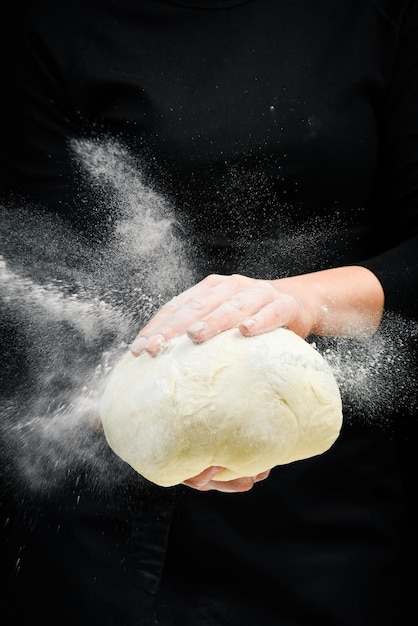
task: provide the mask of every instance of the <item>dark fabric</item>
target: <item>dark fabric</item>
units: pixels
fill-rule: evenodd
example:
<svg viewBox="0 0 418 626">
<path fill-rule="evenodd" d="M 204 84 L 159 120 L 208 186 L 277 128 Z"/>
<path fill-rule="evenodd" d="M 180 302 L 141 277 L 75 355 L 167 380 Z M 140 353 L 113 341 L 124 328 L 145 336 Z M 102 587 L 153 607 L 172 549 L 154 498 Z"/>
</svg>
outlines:
<svg viewBox="0 0 418 626">
<path fill-rule="evenodd" d="M 15 476 L 16 459 L 26 451 L 10 446 L 7 427 L 2 438 L 2 623 L 36 626 L 58 620 L 64 626 L 100 625 L 219 626 L 378 626 L 410 624 L 416 619 L 416 522 L 413 511 L 416 416 L 416 343 L 418 264 L 418 2 L 403 0 L 361 0 L 304 2 L 269 0 L 197 2 L 154 0 L 77 0 L 70 2 L 36 2 L 27 22 L 7 47 L 10 78 L 4 90 L 3 207 L 6 223 L 15 214 L 15 233 L 6 233 L 5 258 L 33 272 L 36 264 L 19 208 L 27 203 L 45 221 L 45 255 L 57 247 L 54 226 L 44 214 L 63 220 L 99 254 L 120 218 L 114 190 L 87 182 L 72 149 L 72 140 L 88 140 L 113 154 L 115 142 L 143 182 L 175 209 L 179 238 L 184 241 L 194 281 L 210 272 L 239 272 L 266 279 L 346 264 L 362 264 L 376 272 L 385 289 L 386 311 L 383 327 L 371 344 L 315 339 L 324 351 L 337 349 L 342 361 L 355 354 L 358 378 L 366 367 L 368 395 L 342 383 L 345 421 L 342 434 L 330 451 L 318 457 L 274 469 L 270 477 L 245 494 L 199 493 L 182 486 L 163 490 L 147 483 L 112 455 L 98 435 L 85 435 L 108 470 L 82 463 L 46 489 L 32 491 Z M 15 344 L 27 320 L 9 316 L 6 298 L 1 325 L 4 360 L 2 422 L 24 410 L 18 402 L 30 390 L 31 354 L 26 361 Z M 69 252 L 61 245 L 75 267 L 84 245 Z"/>
</svg>

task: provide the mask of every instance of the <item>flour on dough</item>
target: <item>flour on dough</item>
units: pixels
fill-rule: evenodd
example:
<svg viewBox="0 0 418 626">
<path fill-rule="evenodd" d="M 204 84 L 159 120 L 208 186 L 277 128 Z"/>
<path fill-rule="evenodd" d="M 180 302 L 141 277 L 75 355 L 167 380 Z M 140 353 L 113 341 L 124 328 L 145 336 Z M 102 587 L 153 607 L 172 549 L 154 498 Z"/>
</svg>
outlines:
<svg viewBox="0 0 418 626">
<path fill-rule="evenodd" d="M 184 335 L 174 339 L 165 353 L 154 358 L 145 353 L 136 358 L 128 351 L 110 372 L 100 402 L 100 414 L 106 438 L 113 451 L 149 481 L 161 486 L 172 486 L 196 475 L 211 465 L 225 467 L 215 480 L 229 480 L 239 477 L 256 475 L 275 466 L 318 455 L 329 449 L 338 437 L 342 423 L 341 397 L 336 380 L 327 362 L 313 346 L 289 330 L 279 329 L 254 337 L 243 337 L 237 329 L 232 329 L 198 345 Z"/>
</svg>

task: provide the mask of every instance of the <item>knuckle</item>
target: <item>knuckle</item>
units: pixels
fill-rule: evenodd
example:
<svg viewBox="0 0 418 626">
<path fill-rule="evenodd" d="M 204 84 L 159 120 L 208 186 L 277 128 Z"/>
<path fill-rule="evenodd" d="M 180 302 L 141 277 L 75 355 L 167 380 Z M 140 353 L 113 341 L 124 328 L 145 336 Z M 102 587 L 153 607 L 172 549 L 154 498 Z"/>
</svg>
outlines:
<svg viewBox="0 0 418 626">
<path fill-rule="evenodd" d="M 220 274 L 212 273 L 208 275 L 203 279 L 202 284 L 209 285 L 207 286 L 212 286 L 217 284 L 225 278 L 226 277 Z"/>
<path fill-rule="evenodd" d="M 243 280 L 243 279 L 242 275 L 234 273 L 228 277 L 230 282 L 235 286 L 242 284 Z"/>
<path fill-rule="evenodd" d="M 201 310 L 204 308 L 205 304 L 205 300 L 198 296 L 197 296 L 190 298 L 186 303 L 189 308 L 196 310 Z"/>
<path fill-rule="evenodd" d="M 173 298 L 163 305 L 162 310 L 166 312 L 173 312 L 177 310 L 178 306 L 178 304 L 177 297 L 173 297 Z"/>
<path fill-rule="evenodd" d="M 236 298 L 227 301 L 225 304 L 228 308 L 231 308 L 237 311 L 242 311 L 245 305 L 242 301 Z"/>
</svg>

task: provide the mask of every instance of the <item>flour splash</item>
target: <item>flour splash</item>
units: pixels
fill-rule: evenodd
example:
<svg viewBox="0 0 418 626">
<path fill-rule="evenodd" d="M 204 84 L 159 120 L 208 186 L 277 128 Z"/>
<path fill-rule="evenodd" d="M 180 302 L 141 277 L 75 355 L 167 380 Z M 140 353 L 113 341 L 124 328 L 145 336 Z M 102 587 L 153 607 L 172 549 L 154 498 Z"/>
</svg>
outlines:
<svg viewBox="0 0 418 626">
<path fill-rule="evenodd" d="M 118 142 L 73 141 L 72 148 L 81 173 L 94 193 L 107 207 L 111 216 L 107 237 L 97 246 L 63 219 L 44 213 L 36 207 L 1 207 L 0 320 L 3 366 L 0 376 L 1 405 L 0 409 L 1 451 L 11 481 L 23 482 L 35 491 L 57 489 L 68 476 L 87 476 L 98 488 L 124 484 L 131 471 L 107 446 L 98 421 L 98 403 L 106 375 L 140 329 L 164 302 L 193 284 L 197 279 L 191 266 L 187 244 L 170 203 L 144 183 L 140 166 Z M 359 340 L 312 340 L 331 366 L 340 388 L 345 410 L 345 421 L 363 420 L 372 427 L 392 428 L 385 415 L 417 410 L 416 356 L 409 346 L 417 343 L 417 326 L 413 322 L 390 317 L 375 337 Z M 252 265 L 258 260 L 243 245 L 239 254 Z M 306 228 L 306 237 L 319 236 L 323 229 Z M 289 253 L 295 253 L 295 244 L 289 233 Z M 298 249 L 307 247 L 299 232 Z"/>
<path fill-rule="evenodd" d="M 116 216 L 110 238 L 100 247 L 90 247 L 89 242 L 65 221 L 31 207 L 2 207 L 1 242 L 4 253 L 0 258 L 0 327 L 4 366 L 0 381 L 2 400 L 0 421 L 2 454 L 7 458 L 11 476 L 36 490 L 57 488 L 69 473 L 88 471 L 98 483 L 121 482 L 126 478 L 125 467 L 111 456 L 100 430 L 97 406 L 105 376 L 118 356 L 126 350 L 138 331 L 161 305 L 176 293 L 190 286 L 191 276 L 182 242 L 174 233 L 175 219 L 167 202 L 141 182 L 141 174 L 118 143 L 85 142 L 73 143 L 74 154 L 91 185 L 104 190 Z"/>
</svg>

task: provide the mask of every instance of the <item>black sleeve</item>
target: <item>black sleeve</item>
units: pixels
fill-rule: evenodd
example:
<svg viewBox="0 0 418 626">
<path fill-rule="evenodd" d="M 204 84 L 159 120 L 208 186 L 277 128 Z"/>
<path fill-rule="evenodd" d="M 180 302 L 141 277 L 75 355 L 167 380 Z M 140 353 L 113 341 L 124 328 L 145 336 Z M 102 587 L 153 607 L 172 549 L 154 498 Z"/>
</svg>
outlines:
<svg viewBox="0 0 418 626">
<path fill-rule="evenodd" d="M 396 246 L 373 258 L 366 260 L 363 264 L 376 274 L 383 286 L 385 294 L 385 308 L 411 318 L 418 318 L 418 4 L 415 0 L 410 3 L 399 37 L 398 53 L 387 98 L 387 105 L 381 121 L 381 157 L 383 170 L 388 183 L 389 194 L 387 198 L 382 198 L 381 220 L 388 220 L 398 242 Z"/>
</svg>

